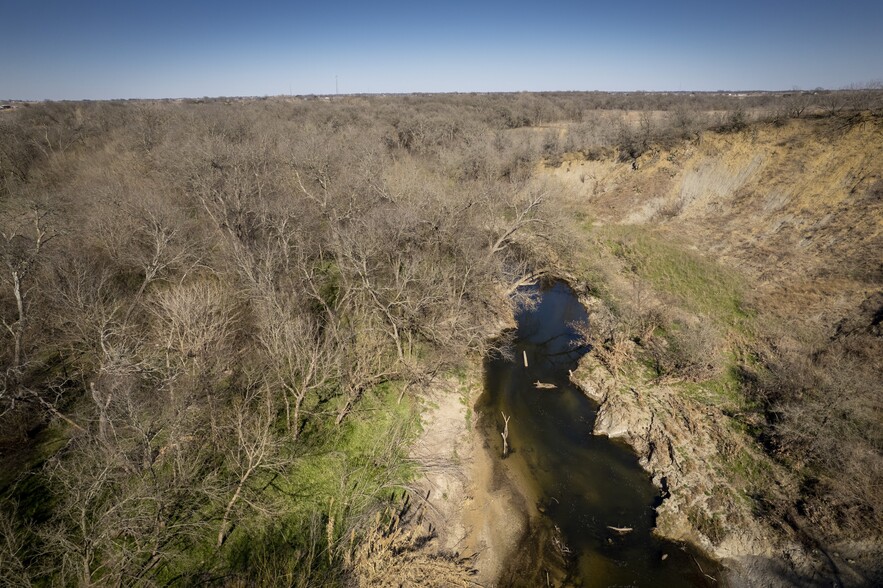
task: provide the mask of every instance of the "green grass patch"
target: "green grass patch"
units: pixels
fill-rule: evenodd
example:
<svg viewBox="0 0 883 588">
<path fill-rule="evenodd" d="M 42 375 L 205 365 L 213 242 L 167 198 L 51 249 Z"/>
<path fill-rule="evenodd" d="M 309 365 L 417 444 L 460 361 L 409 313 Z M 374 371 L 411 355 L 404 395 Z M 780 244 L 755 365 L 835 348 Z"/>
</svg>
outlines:
<svg viewBox="0 0 883 588">
<path fill-rule="evenodd" d="M 601 243 L 614 255 L 622 259 L 628 269 L 649 282 L 653 288 L 676 298 L 687 310 L 707 316 L 720 323 L 733 326 L 740 325 L 753 315 L 744 302 L 745 288 L 738 274 L 723 267 L 698 253 L 668 239 L 664 239 L 643 228 L 634 226 L 605 226 L 592 229 L 598 233 Z"/>
<path fill-rule="evenodd" d="M 310 447 L 299 455 L 284 486 L 288 493 L 301 497 L 294 506 L 306 512 L 325 509 L 330 499 L 335 498 L 336 508 L 352 510 L 367 502 L 390 494 L 414 476 L 413 468 L 406 459 L 407 448 L 419 432 L 419 417 L 416 405 L 407 395 L 399 402 L 400 389 L 389 382 L 367 392 L 339 427 L 330 422 L 303 440 Z"/>
<path fill-rule="evenodd" d="M 736 367 L 730 365 L 717 376 L 711 379 L 700 382 L 684 382 L 680 384 L 683 395 L 702 404 L 719 407 L 723 410 L 740 410 L 746 407 L 746 401 L 742 392 L 741 382 Z"/>
<path fill-rule="evenodd" d="M 760 454 L 756 454 L 746 448 L 742 448 L 734 455 L 722 461 L 722 465 L 728 474 L 730 479 L 743 481 L 747 489 L 768 487 L 775 481 L 775 475 L 768 461 Z"/>
<path fill-rule="evenodd" d="M 379 504 L 401 497 L 404 487 L 416 474 L 415 466 L 408 460 L 407 451 L 420 429 L 417 402 L 406 395 L 399 402 L 400 388 L 399 383 L 385 383 L 367 392 L 339 427 L 330 417 L 301 437 L 293 451 L 296 455 L 292 464 L 283 475 L 274 480 L 273 487 L 282 516 L 276 517 L 268 528 L 266 521 L 260 518 L 255 523 L 249 519 L 228 540 L 227 565 L 234 576 L 251 582 L 264 583 L 270 578 L 288 585 L 298 585 L 303 578 L 332 580 L 339 571 L 340 551 L 328 552 L 328 533 L 330 528 L 334 545 L 348 541 L 347 528 Z"/>
</svg>

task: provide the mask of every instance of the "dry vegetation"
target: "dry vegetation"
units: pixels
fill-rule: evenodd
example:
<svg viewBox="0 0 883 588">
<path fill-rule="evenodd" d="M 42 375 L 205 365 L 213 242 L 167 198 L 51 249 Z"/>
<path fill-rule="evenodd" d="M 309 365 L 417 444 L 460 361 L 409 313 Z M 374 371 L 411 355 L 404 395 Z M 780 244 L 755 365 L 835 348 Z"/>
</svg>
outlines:
<svg viewBox="0 0 883 588">
<path fill-rule="evenodd" d="M 402 527 L 382 505 L 407 489 L 414 472 L 405 447 L 414 438 L 420 393 L 435 378 L 487 352 L 488 338 L 507 315 L 506 294 L 542 273 L 574 273 L 605 295 L 610 305 L 588 334 L 614 374 L 643 359 L 655 378 L 720 384 L 726 413 L 745 425 L 746 442 L 765 443 L 772 457 L 795 468 L 802 483 L 797 495 L 757 496 L 757 504 L 777 514 L 798 512 L 819 537 L 862 537 L 861 529 L 880 528 L 879 326 L 881 269 L 870 248 L 879 243 L 881 160 L 870 153 L 859 173 L 845 172 L 866 212 L 845 201 L 832 204 L 863 228 L 855 238 L 828 221 L 798 258 L 777 234 L 745 245 L 730 222 L 761 192 L 746 192 L 766 165 L 747 156 L 735 161 L 722 143 L 782 132 L 783 149 L 799 155 L 825 139 L 787 131 L 799 123 L 880 145 L 880 92 L 854 91 L 733 96 L 718 94 L 547 94 L 372 97 L 168 102 L 30 104 L 0 114 L 0 310 L 4 324 L 0 394 L 0 584 L 67 584 L 377 585 L 439 573 L 469 583 L 468 563 L 449 553 L 416 553 L 433 539 L 414 524 Z M 797 309 L 778 306 L 793 277 L 805 270 L 790 259 L 817 260 L 823 306 L 839 284 L 849 292 L 828 315 L 790 330 Z M 788 177 L 761 195 L 780 221 L 800 201 Z M 704 256 L 670 235 L 695 224 Z M 755 262 L 747 276 L 731 268 L 733 261 Z M 631 214 L 643 215 L 639 229 L 619 225 Z M 776 254 L 783 278 L 764 274 Z M 743 221 L 754 229 L 770 219 L 754 215 Z M 752 280 L 767 289 L 753 299 Z"/>
<path fill-rule="evenodd" d="M 567 207 L 583 216 L 592 254 L 582 256 L 576 273 L 591 285 L 598 300 L 585 336 L 594 343 L 593 358 L 620 381 L 607 388 L 641 391 L 639 400 L 614 395 L 608 407 L 622 423 L 604 423 L 618 430 L 630 419 L 625 409 L 635 410 L 633 444 L 650 452 L 646 457 L 671 486 L 678 478 L 684 485 L 673 490 L 692 518 L 691 538 L 700 537 L 719 552 L 744 553 L 757 548 L 744 539 L 745 517 L 755 517 L 769 525 L 778 539 L 769 538 L 770 553 L 779 553 L 782 536 L 829 553 L 872 553 L 853 570 L 846 557 L 830 556 L 825 573 L 847 583 L 878 580 L 883 514 L 879 508 L 883 475 L 880 383 L 883 361 L 880 327 L 883 207 L 878 197 L 883 151 L 883 120 L 877 110 L 801 119 L 757 121 L 739 132 L 708 132 L 674 146 L 655 145 L 629 165 L 608 160 L 594 161 L 567 157 L 548 171 L 568 194 Z M 678 467 L 663 463 L 648 444 L 654 425 L 683 449 Z M 719 430 L 682 425 L 686 421 L 714 421 Z M 709 444 L 714 451 L 697 459 L 695 449 Z M 657 420 L 641 422 L 643 409 Z M 707 475 L 688 480 L 690 473 L 702 471 Z"/>
</svg>

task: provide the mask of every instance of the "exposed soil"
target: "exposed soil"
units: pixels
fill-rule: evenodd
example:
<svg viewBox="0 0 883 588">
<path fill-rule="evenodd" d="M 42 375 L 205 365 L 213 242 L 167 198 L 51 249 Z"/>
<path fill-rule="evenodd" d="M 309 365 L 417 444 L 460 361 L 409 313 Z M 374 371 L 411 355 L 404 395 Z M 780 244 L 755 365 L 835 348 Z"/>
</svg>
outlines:
<svg viewBox="0 0 883 588">
<path fill-rule="evenodd" d="M 650 150 L 632 164 L 609 159 L 590 161 L 574 155 L 546 172 L 569 197 L 569 206 L 597 224 L 637 225 L 656 231 L 662 238 L 697 251 L 745 274 L 756 287 L 756 305 L 783 318 L 830 327 L 859 307 L 880 286 L 883 274 L 879 253 L 883 246 L 883 118 L 865 115 L 847 123 L 838 119 L 791 121 L 783 125 L 755 125 L 748 131 L 733 134 L 703 133 L 700 138 L 669 149 Z"/>
<path fill-rule="evenodd" d="M 473 557 L 473 565 L 477 571 L 475 581 L 484 586 L 494 586 L 504 571 L 502 567 L 509 555 L 528 532 L 529 524 L 525 499 L 495 464 L 495 460 L 474 423 L 476 418 L 471 412 L 475 400 L 482 391 L 480 380 L 474 374 L 463 383 L 450 379 L 438 383 L 427 396 L 427 405 L 423 415 L 423 432 L 413 448 L 411 454 L 421 467 L 422 475 L 416 485 L 420 494 L 427 497 L 427 519 L 437 531 L 437 540 L 432 548 Z"/>
</svg>

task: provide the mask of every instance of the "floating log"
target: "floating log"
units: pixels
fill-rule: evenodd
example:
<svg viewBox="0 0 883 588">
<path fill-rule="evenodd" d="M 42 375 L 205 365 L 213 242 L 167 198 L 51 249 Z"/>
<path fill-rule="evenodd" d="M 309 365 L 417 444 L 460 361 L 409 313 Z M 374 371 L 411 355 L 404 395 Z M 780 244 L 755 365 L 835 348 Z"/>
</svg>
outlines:
<svg viewBox="0 0 883 588">
<path fill-rule="evenodd" d="M 523 359 L 524 367 L 528 367 L 528 361 L 527 357 L 526 350 L 523 350 Z"/>
<path fill-rule="evenodd" d="M 609 525 L 606 527 L 614 531 L 622 534 L 630 532 L 634 529 L 633 528 L 627 527 L 619 527 L 609 526 Z"/>
<path fill-rule="evenodd" d="M 534 382 L 534 387 L 538 389 L 555 389 L 558 387 L 554 384 L 550 383 L 546 383 L 539 381 Z"/>
</svg>

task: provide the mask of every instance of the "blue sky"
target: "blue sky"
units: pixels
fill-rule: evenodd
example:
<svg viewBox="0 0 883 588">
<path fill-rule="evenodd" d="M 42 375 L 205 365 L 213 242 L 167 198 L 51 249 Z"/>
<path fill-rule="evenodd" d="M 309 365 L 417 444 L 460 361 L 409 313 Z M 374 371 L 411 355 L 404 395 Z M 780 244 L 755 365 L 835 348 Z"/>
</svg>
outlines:
<svg viewBox="0 0 883 588">
<path fill-rule="evenodd" d="M 25 99 L 142 98 L 334 93 L 336 75 L 341 93 L 557 90 L 679 90 L 833 88 L 883 79 L 883 1 L 826 2 L 785 0 L 729 2 L 562 1 L 506 2 L 334 1 L 288 2 L 269 0 L 240 1 L 96 0 L 0 0 L 0 98 Z"/>
</svg>

